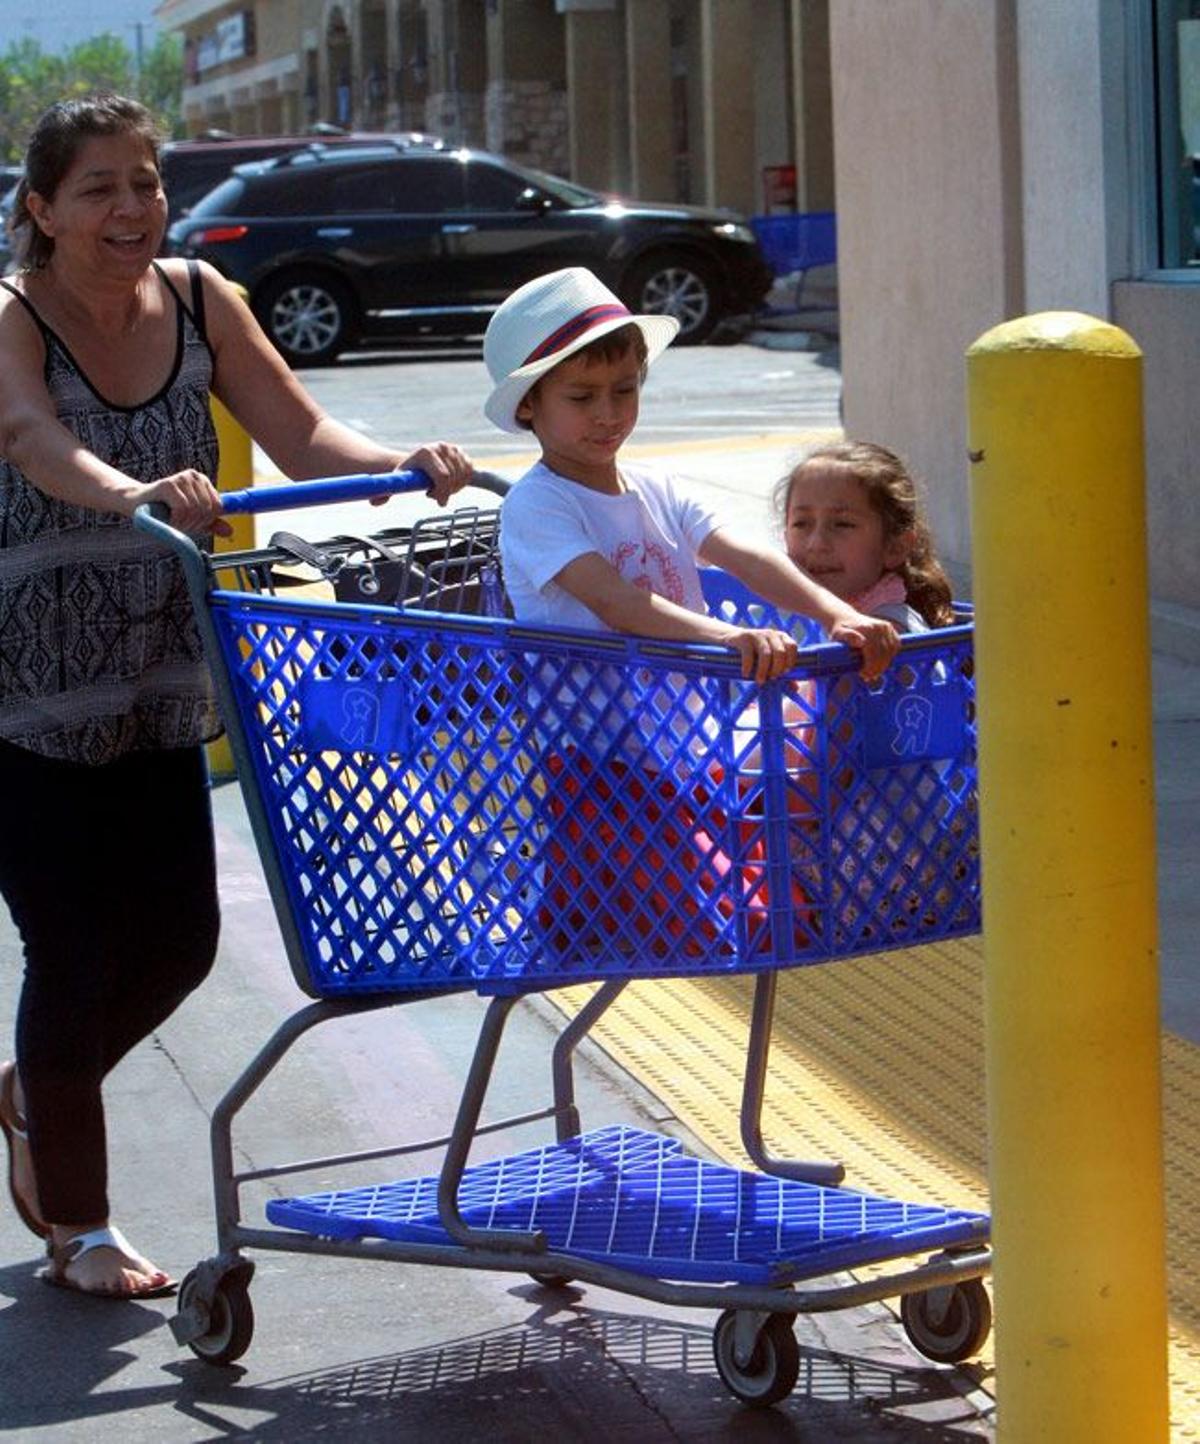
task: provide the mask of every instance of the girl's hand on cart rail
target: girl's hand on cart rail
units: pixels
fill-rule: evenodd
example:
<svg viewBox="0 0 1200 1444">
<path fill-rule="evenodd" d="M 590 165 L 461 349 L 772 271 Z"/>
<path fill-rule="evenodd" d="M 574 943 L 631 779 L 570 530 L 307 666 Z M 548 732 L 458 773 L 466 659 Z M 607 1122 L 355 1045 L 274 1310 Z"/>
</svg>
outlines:
<svg viewBox="0 0 1200 1444">
<path fill-rule="evenodd" d="M 742 675 L 762 684 L 788 671 L 797 664 L 798 652 L 797 643 L 787 632 L 772 628 L 731 628 L 723 643 L 737 651 L 741 659 Z"/>
<path fill-rule="evenodd" d="M 233 527 L 222 515 L 223 506 L 221 496 L 208 478 L 200 472 L 188 469 L 137 487 L 131 499 L 135 507 L 157 501 L 166 507 L 171 525 L 177 530 L 189 535 L 207 535 L 213 533 L 222 536 L 232 535 Z"/>
<path fill-rule="evenodd" d="M 466 453 L 454 443 L 436 442 L 421 447 L 397 463 L 395 470 L 400 471 L 420 470 L 429 478 L 429 496 L 444 508 L 452 495 L 470 482 L 473 471 L 472 463 Z M 373 505 L 382 505 L 387 501 L 387 496 L 378 496 L 371 499 Z"/>
<path fill-rule="evenodd" d="M 861 674 L 866 681 L 873 681 L 883 675 L 898 653 L 900 644 L 899 634 L 888 620 L 857 613 L 832 625 L 829 633 L 831 640 L 850 646 L 862 654 Z"/>
</svg>

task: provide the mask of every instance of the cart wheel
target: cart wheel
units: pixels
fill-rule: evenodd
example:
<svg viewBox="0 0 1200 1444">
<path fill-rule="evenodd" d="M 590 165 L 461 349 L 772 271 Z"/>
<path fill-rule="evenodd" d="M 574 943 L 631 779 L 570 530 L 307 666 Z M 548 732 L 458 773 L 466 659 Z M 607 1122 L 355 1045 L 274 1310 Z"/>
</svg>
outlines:
<svg viewBox="0 0 1200 1444">
<path fill-rule="evenodd" d="M 189 1341 L 188 1346 L 198 1358 L 212 1365 L 225 1365 L 241 1357 L 249 1347 L 254 1332 L 254 1316 L 246 1279 L 228 1275 L 220 1281 L 213 1299 L 208 1330 L 202 1335 Z M 196 1286 L 197 1270 L 192 1270 L 185 1278 L 179 1290 L 178 1312 L 191 1307 Z"/>
<path fill-rule="evenodd" d="M 731 1393 L 743 1403 L 752 1407 L 768 1407 L 785 1398 L 794 1388 L 799 1372 L 800 1350 L 794 1330 L 794 1319 L 791 1314 L 777 1313 L 769 1315 L 758 1336 L 751 1358 L 743 1368 L 736 1360 L 734 1343 L 735 1337 L 736 1310 L 726 1310 L 719 1318 L 714 1328 L 713 1345 L 715 1363 L 722 1381 Z"/>
<path fill-rule="evenodd" d="M 901 1320 L 909 1340 L 922 1355 L 937 1363 L 958 1363 L 978 1353 L 990 1332 L 992 1320 L 991 1300 L 980 1279 L 971 1279 L 955 1285 L 907 1294 L 901 1298 L 900 1309 Z"/>
<path fill-rule="evenodd" d="M 570 1276 L 551 1272 L 530 1271 L 529 1276 L 535 1283 L 544 1288 L 554 1290 L 559 1290 L 567 1288 L 576 1281 Z"/>
</svg>

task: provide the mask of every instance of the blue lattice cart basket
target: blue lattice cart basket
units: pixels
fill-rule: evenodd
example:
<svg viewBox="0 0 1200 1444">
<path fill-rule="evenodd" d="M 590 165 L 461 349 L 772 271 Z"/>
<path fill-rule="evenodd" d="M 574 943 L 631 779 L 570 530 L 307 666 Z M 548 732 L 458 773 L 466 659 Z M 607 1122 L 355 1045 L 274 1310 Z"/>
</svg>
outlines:
<svg viewBox="0 0 1200 1444">
<path fill-rule="evenodd" d="M 200 1357 L 227 1362 L 250 1344 L 247 1247 L 337 1252 L 525 1270 L 541 1280 L 589 1279 L 648 1297 L 722 1308 L 713 1342 L 720 1374 L 739 1399 L 763 1405 L 786 1395 L 796 1378 L 795 1313 L 899 1294 L 910 1338 L 931 1357 L 956 1360 L 976 1350 L 988 1330 L 986 1216 L 875 1197 L 842 1187 L 840 1166 L 769 1159 L 757 1136 L 776 972 L 977 931 L 980 919 L 970 624 L 904 641 L 901 658 L 879 685 L 863 685 L 846 650 L 812 641 L 792 675 L 762 687 L 740 678 L 736 657 L 722 649 L 521 625 L 508 618 L 432 610 L 436 600 L 365 605 L 293 595 L 276 588 L 277 549 L 212 560 L 144 512 L 138 521 L 181 551 L 293 974 L 314 1003 L 283 1026 L 231 1091 L 213 1121 L 220 1252 L 188 1276 L 173 1328 Z M 234 1113 L 306 1028 L 346 1009 L 412 1002 L 463 989 L 493 996 L 439 1175 L 273 1200 L 265 1230 L 241 1223 L 229 1132 Z M 754 1172 L 689 1157 L 675 1140 L 629 1128 L 580 1131 L 569 1074 L 574 1047 L 630 979 L 736 973 L 758 974 L 742 1124 Z M 522 994 L 584 981 L 604 985 L 559 1039 L 553 1058 L 554 1105 L 530 1116 L 555 1118 L 556 1142 L 488 1164 L 467 1162 L 505 1019 Z M 423 483 L 416 473 L 237 493 L 227 506 L 254 510 Z M 715 572 L 704 578 L 710 608 L 743 621 L 791 623 Z M 890 1276 L 815 1290 L 801 1286 L 846 1268 L 900 1260 Z M 423 551 L 461 534 L 461 517 L 424 527 Z M 347 555 L 329 542 L 315 552 L 336 575 Z"/>
</svg>

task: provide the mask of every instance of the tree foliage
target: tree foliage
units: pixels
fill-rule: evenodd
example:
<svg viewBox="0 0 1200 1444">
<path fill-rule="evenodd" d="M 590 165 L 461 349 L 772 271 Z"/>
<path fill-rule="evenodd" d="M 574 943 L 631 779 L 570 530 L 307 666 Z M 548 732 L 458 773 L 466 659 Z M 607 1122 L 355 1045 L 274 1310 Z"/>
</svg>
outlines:
<svg viewBox="0 0 1200 1444">
<path fill-rule="evenodd" d="M 51 103 L 105 89 L 137 97 L 155 113 L 168 136 L 181 133 L 182 45 L 178 36 L 161 36 L 142 54 L 140 68 L 136 57 L 119 37 L 107 32 L 61 52 L 49 53 L 28 37 L 11 44 L 0 56 L 0 162 L 20 163 L 34 122 Z"/>
</svg>

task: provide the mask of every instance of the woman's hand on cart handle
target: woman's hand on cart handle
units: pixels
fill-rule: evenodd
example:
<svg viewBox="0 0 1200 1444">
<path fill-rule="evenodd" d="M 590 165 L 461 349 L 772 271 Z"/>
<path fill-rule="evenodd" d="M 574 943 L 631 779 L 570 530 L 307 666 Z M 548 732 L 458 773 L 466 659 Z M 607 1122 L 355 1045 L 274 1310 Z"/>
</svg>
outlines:
<svg viewBox="0 0 1200 1444">
<path fill-rule="evenodd" d="M 470 458 L 459 446 L 448 442 L 434 442 L 420 447 L 397 462 L 396 471 L 401 472 L 421 471 L 428 477 L 428 494 L 441 507 L 446 507 L 451 496 L 472 480 L 473 468 Z M 385 495 L 372 498 L 372 505 L 381 505 L 388 499 Z"/>
<path fill-rule="evenodd" d="M 221 536 L 233 535 L 233 526 L 221 516 L 223 508 L 220 495 L 207 476 L 189 468 L 144 485 L 137 485 L 130 493 L 131 513 L 140 505 L 158 503 L 165 507 L 170 525 L 180 532 L 195 536 L 215 533 Z"/>
</svg>

